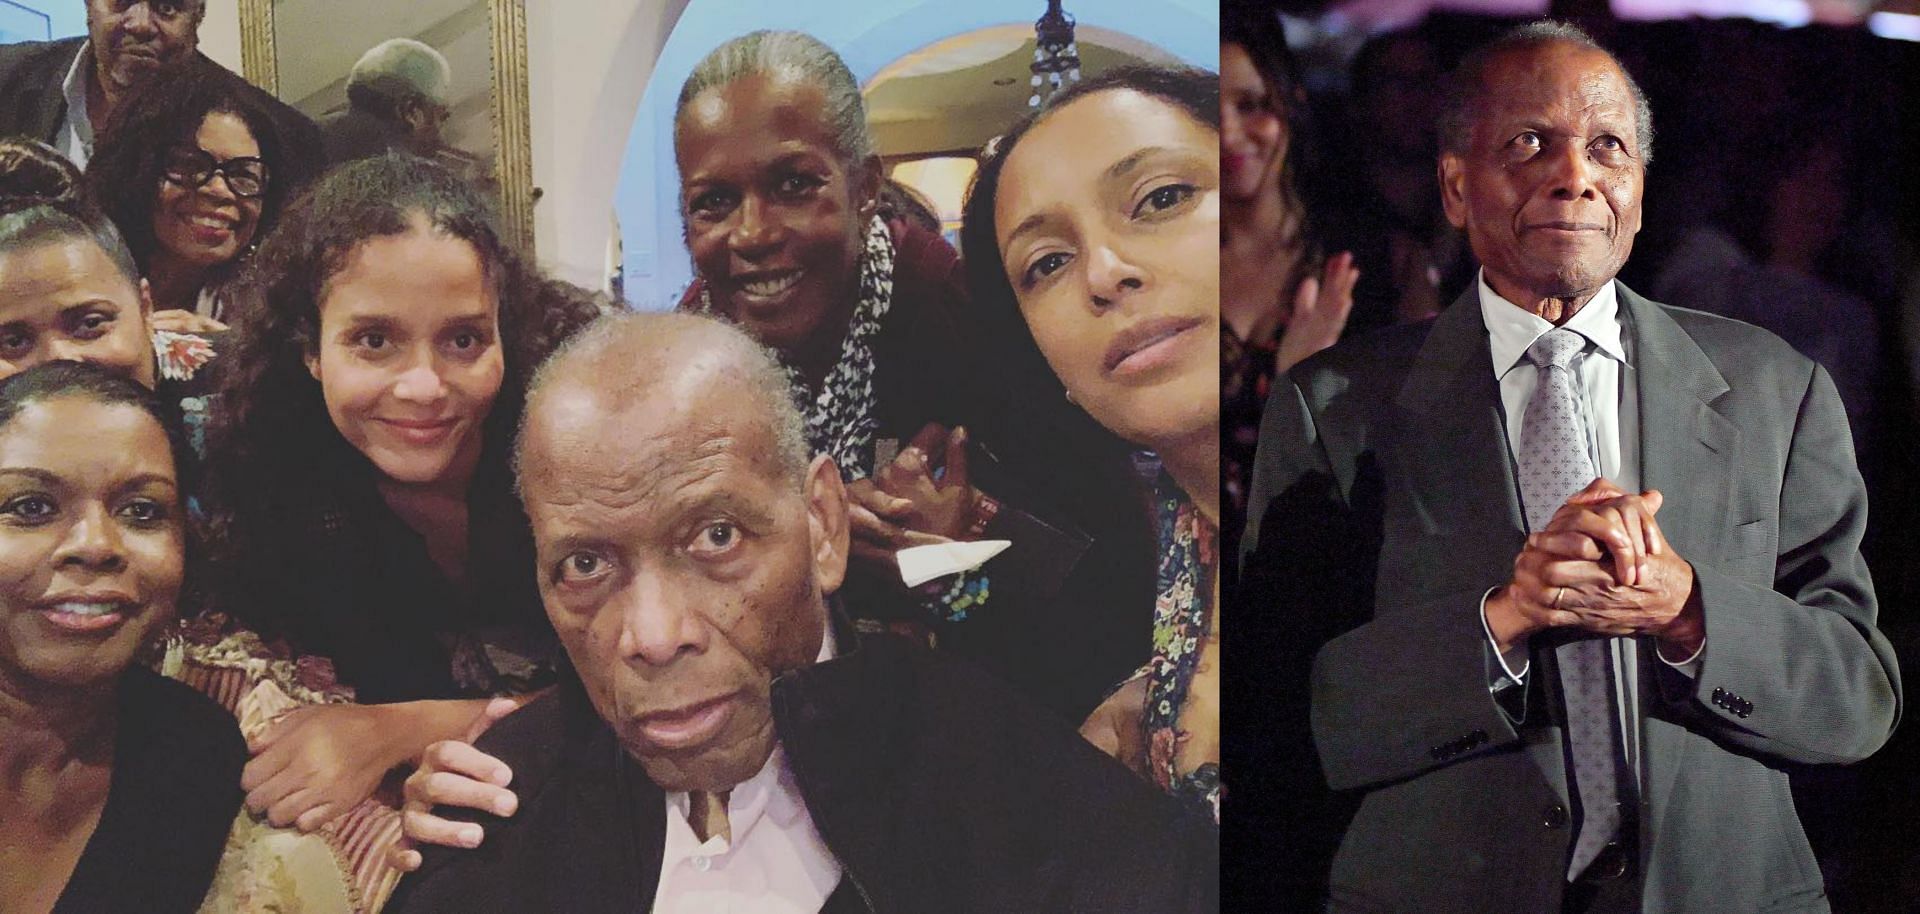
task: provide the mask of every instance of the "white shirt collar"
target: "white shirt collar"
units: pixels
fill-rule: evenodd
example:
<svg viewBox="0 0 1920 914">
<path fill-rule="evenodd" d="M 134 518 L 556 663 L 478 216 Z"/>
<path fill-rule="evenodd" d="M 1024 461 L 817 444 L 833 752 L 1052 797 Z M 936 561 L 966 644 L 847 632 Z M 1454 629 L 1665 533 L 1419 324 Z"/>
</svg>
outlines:
<svg viewBox="0 0 1920 914">
<path fill-rule="evenodd" d="M 1539 338 L 1554 328 L 1552 323 L 1502 297 L 1489 286 L 1481 269 L 1477 281 L 1482 317 L 1489 334 L 1493 370 L 1496 378 L 1503 376 L 1523 359 L 1528 348 Z M 1605 354 L 1624 364 L 1628 361 L 1623 343 L 1616 283 L 1610 280 L 1594 296 L 1564 327 L 1578 332 Z"/>
<path fill-rule="evenodd" d="M 83 41 L 62 82 L 62 90 L 67 106 L 67 121 L 77 138 L 90 149 L 95 141 L 87 107 L 87 81 L 89 77 L 87 63 L 91 61 L 91 44 L 89 39 Z"/>
</svg>

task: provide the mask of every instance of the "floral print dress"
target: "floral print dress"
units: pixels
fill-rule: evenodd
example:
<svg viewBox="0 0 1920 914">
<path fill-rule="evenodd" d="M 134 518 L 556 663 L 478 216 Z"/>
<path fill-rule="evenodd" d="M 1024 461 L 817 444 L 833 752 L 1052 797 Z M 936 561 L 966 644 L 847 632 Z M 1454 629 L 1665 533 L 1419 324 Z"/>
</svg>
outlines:
<svg viewBox="0 0 1920 914">
<path fill-rule="evenodd" d="M 1217 824 L 1223 789 L 1219 761 L 1208 761 L 1183 771 L 1179 752 L 1182 744 L 1202 733 L 1217 743 L 1219 724 L 1217 713 L 1209 720 L 1188 716 L 1190 691 L 1198 675 L 1219 677 L 1217 650 L 1209 664 L 1201 663 L 1211 642 L 1218 642 L 1217 622 L 1214 617 L 1218 564 L 1218 531 L 1163 473 L 1154 483 L 1154 503 L 1160 546 L 1152 657 L 1145 670 L 1149 682 L 1143 720 L 1151 775 L 1162 790 L 1203 806 Z"/>
</svg>

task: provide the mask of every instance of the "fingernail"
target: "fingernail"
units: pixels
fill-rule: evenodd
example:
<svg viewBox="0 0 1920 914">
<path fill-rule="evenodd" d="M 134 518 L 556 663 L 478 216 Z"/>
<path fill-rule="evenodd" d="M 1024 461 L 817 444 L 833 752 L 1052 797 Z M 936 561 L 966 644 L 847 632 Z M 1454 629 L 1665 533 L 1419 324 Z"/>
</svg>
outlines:
<svg viewBox="0 0 1920 914">
<path fill-rule="evenodd" d="M 468 848 L 477 847 L 481 840 L 482 832 L 478 826 L 470 826 L 460 829 L 457 835 L 457 839 L 461 846 Z"/>
<path fill-rule="evenodd" d="M 497 799 L 493 805 L 493 810 L 496 815 L 501 816 L 508 816 L 513 813 L 517 805 L 515 796 L 505 796 Z"/>
</svg>

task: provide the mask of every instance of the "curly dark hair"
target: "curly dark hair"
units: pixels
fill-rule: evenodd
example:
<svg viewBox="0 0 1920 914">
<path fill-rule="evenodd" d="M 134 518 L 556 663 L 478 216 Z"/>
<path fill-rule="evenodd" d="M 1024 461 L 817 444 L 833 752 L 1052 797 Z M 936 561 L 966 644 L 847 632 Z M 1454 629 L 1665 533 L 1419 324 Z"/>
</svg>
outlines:
<svg viewBox="0 0 1920 914">
<path fill-rule="evenodd" d="M 482 478 L 507 480 L 505 469 L 533 370 L 566 338 L 599 315 L 600 301 L 582 290 L 541 277 L 502 234 L 492 207 L 483 194 L 444 167 L 417 157 L 393 153 L 352 162 L 331 172 L 291 206 L 241 278 L 235 294 L 240 304 L 231 350 L 218 361 L 221 404 L 208 427 L 207 506 L 216 559 L 278 568 L 275 558 L 303 548 L 297 537 L 347 487 L 366 486 L 373 473 L 369 460 L 342 437 L 328 415 L 320 386 L 304 364 L 317 345 L 321 304 L 329 280 L 358 246 L 373 238 L 404 235 L 421 219 L 436 233 L 468 242 L 478 255 L 498 303 L 505 376 L 482 431 Z"/>
<path fill-rule="evenodd" d="M 290 200 L 323 168 L 319 150 L 287 134 L 270 111 L 271 97 L 211 61 L 193 59 L 169 71 L 169 79 L 153 81 L 120 106 L 109 121 L 84 175 L 84 191 L 119 227 L 143 274 L 149 271 L 157 244 L 153 229 L 153 217 L 168 151 L 183 145 L 193 145 L 198 130 L 208 115 L 222 112 L 240 118 L 259 145 L 269 178 L 254 236 L 256 242 L 270 233 Z M 244 256 L 220 270 L 209 285 L 229 280 L 239 271 Z"/>
<path fill-rule="evenodd" d="M 49 144 L 24 137 L 0 138 L 0 197 L 32 197 L 50 200 L 70 200 L 76 198 L 81 180 L 81 171 Z"/>
</svg>

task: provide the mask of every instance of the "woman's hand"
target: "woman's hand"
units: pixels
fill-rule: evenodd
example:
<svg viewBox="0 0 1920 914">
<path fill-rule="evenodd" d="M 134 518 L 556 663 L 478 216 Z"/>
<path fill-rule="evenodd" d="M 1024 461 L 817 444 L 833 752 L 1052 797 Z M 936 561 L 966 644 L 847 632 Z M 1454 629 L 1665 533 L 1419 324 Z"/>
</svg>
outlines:
<svg viewBox="0 0 1920 914">
<path fill-rule="evenodd" d="M 1150 677 L 1141 675 L 1125 683 L 1092 712 L 1080 728 L 1080 734 L 1097 748 L 1120 761 L 1142 778 L 1149 778 L 1148 755 L 1144 724 L 1144 711 Z"/>
<path fill-rule="evenodd" d="M 148 320 L 152 329 L 193 334 L 204 334 L 228 330 L 228 326 L 212 318 L 189 311 L 177 309 L 154 311 Z"/>
<path fill-rule="evenodd" d="M 970 484 L 967 453 L 968 433 L 962 425 L 949 430 L 937 423 L 927 423 L 900 452 L 891 463 L 878 469 L 873 478 L 879 491 L 894 499 L 900 511 L 896 516 L 904 528 L 949 540 L 973 540 L 971 532 L 981 494 Z M 940 478 L 935 477 L 937 467 L 944 470 Z"/>
<path fill-rule="evenodd" d="M 1352 293 L 1360 273 L 1350 252 L 1341 252 L 1328 259 L 1321 278 L 1307 277 L 1296 290 L 1292 307 L 1276 353 L 1275 364 L 1276 373 L 1283 374 L 1308 357 L 1333 345 L 1343 332 L 1353 305 Z"/>
<path fill-rule="evenodd" d="M 294 710 L 248 744 L 253 757 L 243 770 L 242 786 L 248 808 L 278 827 L 294 826 L 305 832 L 318 829 L 373 794 L 390 769 L 417 759 L 429 743 L 463 731 L 485 704 L 477 700 L 423 701 L 384 705 L 317 705 Z"/>
</svg>

